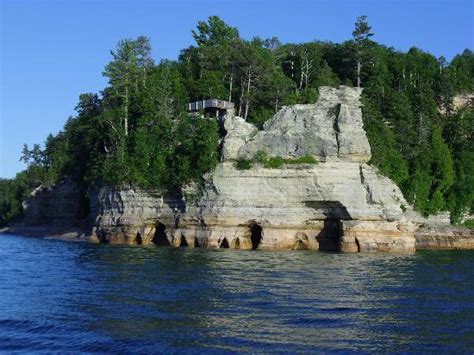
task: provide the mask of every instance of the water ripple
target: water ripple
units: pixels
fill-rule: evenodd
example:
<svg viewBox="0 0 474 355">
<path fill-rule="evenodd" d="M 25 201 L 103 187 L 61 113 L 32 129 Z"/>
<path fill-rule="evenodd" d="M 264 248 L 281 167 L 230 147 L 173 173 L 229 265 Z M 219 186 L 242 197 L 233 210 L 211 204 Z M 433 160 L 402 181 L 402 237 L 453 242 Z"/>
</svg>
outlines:
<svg viewBox="0 0 474 355">
<path fill-rule="evenodd" d="M 474 350 L 474 253 L 467 251 L 424 251 L 409 255 L 375 254 L 349 254 L 306 252 L 277 252 L 216 250 L 157 247 L 135 247 L 95 245 L 1 235 L 0 243 L 0 350 L 36 352 L 129 352 L 137 353 L 162 352 L 216 353 L 229 352 L 423 352 L 427 351 L 470 352 Z"/>
</svg>

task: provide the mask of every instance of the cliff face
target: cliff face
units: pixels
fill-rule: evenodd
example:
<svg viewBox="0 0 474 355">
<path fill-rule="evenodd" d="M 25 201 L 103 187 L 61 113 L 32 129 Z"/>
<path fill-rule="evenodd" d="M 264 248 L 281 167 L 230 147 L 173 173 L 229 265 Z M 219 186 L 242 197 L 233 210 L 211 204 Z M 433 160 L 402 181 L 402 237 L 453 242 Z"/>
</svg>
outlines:
<svg viewBox="0 0 474 355">
<path fill-rule="evenodd" d="M 238 152 L 238 156 L 253 156 L 258 150 L 265 150 L 271 155 L 283 157 L 298 157 L 306 155 L 313 155 L 321 161 L 339 160 L 363 162 L 367 162 L 370 158 L 370 147 L 363 128 L 362 115 L 360 107 L 360 99 L 361 89 L 351 88 L 342 86 L 338 89 L 327 87 L 321 87 L 319 100 L 316 105 L 296 105 L 289 107 L 284 107 L 271 119 L 265 123 L 264 130 L 259 132 L 248 142 L 241 147 Z"/>
<path fill-rule="evenodd" d="M 92 199 L 96 218 L 96 234 L 102 241 L 113 243 L 146 244 L 152 243 L 164 245 L 275 249 L 312 249 L 354 251 L 413 251 L 415 246 L 414 226 L 410 217 L 412 210 L 395 184 L 366 163 L 370 158 L 370 147 L 363 129 L 359 97 L 360 90 L 342 86 L 338 89 L 326 87 L 320 88 L 320 98 L 316 104 L 284 107 L 259 131 L 241 118 L 230 114 L 223 120 L 227 133 L 223 141 L 222 160 L 213 173 L 207 176 L 204 190 L 197 201 L 190 200 L 190 193 L 172 197 L 128 188 L 114 189 L 105 187 Z M 320 160 L 318 164 L 288 165 L 278 169 L 269 169 L 257 165 L 249 170 L 236 170 L 233 162 L 240 157 L 250 158 L 263 149 L 268 155 L 287 158 L 311 155 Z"/>
<path fill-rule="evenodd" d="M 155 244 L 166 243 L 166 238 L 160 241 L 158 233 L 164 231 L 168 225 L 168 232 L 175 227 L 180 214 L 184 211 L 183 201 L 179 198 L 166 198 L 159 193 L 148 191 L 143 191 L 129 187 L 104 187 L 90 192 L 92 209 L 92 214 L 95 218 L 95 234 L 100 242 L 115 244 Z"/>
<path fill-rule="evenodd" d="M 262 131 L 229 112 L 223 119 L 226 134 L 223 140 L 221 160 L 214 171 L 206 176 L 204 190 L 198 191 L 190 187 L 176 194 L 163 194 L 126 187 L 107 187 L 89 190 L 90 215 L 96 240 L 106 243 L 129 244 L 152 244 L 197 247 L 224 247 L 246 249 L 302 249 L 355 251 L 413 251 L 415 247 L 414 233 L 416 216 L 398 188 L 390 179 L 382 176 L 366 162 L 370 159 L 370 147 L 363 127 L 359 89 L 342 86 L 338 89 L 322 86 L 317 104 L 284 107 L 265 125 Z M 25 224 L 77 223 L 80 194 L 71 184 L 60 184 L 53 189 L 37 191 L 25 205 Z M 236 170 L 234 162 L 240 158 L 252 158 L 258 151 L 264 151 L 271 157 L 296 158 L 310 154 L 319 160 L 318 164 L 285 165 L 277 169 L 271 169 L 257 164 L 249 170 Z"/>
<path fill-rule="evenodd" d="M 81 206 L 80 191 L 74 184 L 69 181 L 63 181 L 50 188 L 40 186 L 32 192 L 29 199 L 23 202 L 24 218 L 22 223 L 26 226 L 40 225 L 63 226 L 73 226 L 78 223 L 81 213 Z"/>
</svg>

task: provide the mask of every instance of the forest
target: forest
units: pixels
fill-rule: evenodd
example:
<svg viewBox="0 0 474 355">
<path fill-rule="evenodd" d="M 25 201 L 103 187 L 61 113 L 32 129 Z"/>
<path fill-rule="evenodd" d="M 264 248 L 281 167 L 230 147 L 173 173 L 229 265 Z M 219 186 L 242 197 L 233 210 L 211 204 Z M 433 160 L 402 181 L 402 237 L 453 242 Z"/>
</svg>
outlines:
<svg viewBox="0 0 474 355">
<path fill-rule="evenodd" d="M 100 93 L 84 93 L 79 96 L 75 117 L 69 117 L 60 133 L 49 135 L 43 144 L 25 145 L 19 156 L 27 167 L 13 179 L 0 179 L 0 226 L 21 215 L 23 200 L 39 185 L 51 185 L 65 178 L 73 179 L 85 193 L 90 185 L 115 185 L 128 184 L 142 188 L 163 191 L 176 189 L 192 181 L 200 182 L 204 173 L 212 170 L 218 162 L 219 134 L 216 121 L 186 115 L 184 103 L 209 98 L 216 98 L 234 102 L 238 115 L 260 127 L 282 106 L 300 103 L 314 103 L 318 96 L 318 87 L 345 85 L 363 87 L 364 123 L 372 150 L 371 164 L 396 182 L 409 202 L 424 215 L 450 210 L 453 224 L 458 222 L 461 214 L 474 211 L 474 110 L 472 104 L 462 108 L 453 106 L 453 96 L 464 93 L 474 93 L 474 54 L 468 48 L 449 61 L 414 47 L 405 52 L 377 43 L 366 15 L 357 18 L 351 38 L 342 43 L 316 41 L 305 43 L 281 43 L 277 37 L 244 39 L 239 35 L 239 31 L 215 15 L 204 21 L 200 21 L 192 32 L 195 44 L 181 51 L 178 60 L 154 62 L 149 39 L 145 37 L 121 40 L 111 52 L 111 60 L 102 72 L 109 84 Z"/>
</svg>

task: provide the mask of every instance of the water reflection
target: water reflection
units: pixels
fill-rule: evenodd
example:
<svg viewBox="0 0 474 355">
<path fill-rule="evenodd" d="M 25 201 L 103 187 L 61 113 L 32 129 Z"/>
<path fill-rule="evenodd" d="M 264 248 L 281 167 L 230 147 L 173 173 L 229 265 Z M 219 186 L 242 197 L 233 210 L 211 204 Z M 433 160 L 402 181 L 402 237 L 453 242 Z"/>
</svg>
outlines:
<svg viewBox="0 0 474 355">
<path fill-rule="evenodd" d="M 374 351 L 468 351 L 474 348 L 474 291 L 470 281 L 474 279 L 474 252 L 420 252 L 410 255 L 378 254 L 342 254 L 305 251 L 295 252 L 266 252 L 249 250 L 203 249 L 70 244 L 62 242 L 1 236 L 0 244 L 0 335 L 0 349 L 6 350 L 150 352 L 167 351 L 292 351 L 337 350 Z"/>
</svg>

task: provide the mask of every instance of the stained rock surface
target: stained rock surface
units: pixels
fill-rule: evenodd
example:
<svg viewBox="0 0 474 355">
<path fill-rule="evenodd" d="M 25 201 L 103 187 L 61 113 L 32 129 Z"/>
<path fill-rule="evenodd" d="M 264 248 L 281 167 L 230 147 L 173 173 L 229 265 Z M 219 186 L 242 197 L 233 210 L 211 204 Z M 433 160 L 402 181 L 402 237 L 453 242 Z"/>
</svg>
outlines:
<svg viewBox="0 0 474 355">
<path fill-rule="evenodd" d="M 259 132 L 255 126 L 232 114 L 224 116 L 225 135 L 222 148 L 221 161 L 213 172 L 206 176 L 205 187 L 198 200 L 189 198 L 187 193 L 172 196 L 126 188 L 105 188 L 99 191 L 96 200 L 96 234 L 104 241 L 112 243 L 132 243 L 140 244 L 157 243 L 193 247 L 213 247 L 247 249 L 312 249 L 354 251 L 413 251 L 415 247 L 414 231 L 416 227 L 410 216 L 413 211 L 396 185 L 366 163 L 370 158 L 370 147 L 363 127 L 360 99 L 361 90 L 343 86 L 339 88 L 321 87 L 317 104 L 283 107 Z M 236 159 L 243 157 L 250 159 L 259 151 L 264 151 L 270 157 L 294 158 L 310 155 L 319 160 L 318 164 L 285 165 L 278 169 L 272 169 L 256 164 L 249 170 L 237 170 L 234 163 Z"/>
<path fill-rule="evenodd" d="M 205 176 L 204 189 L 189 186 L 181 191 L 161 193 L 156 191 L 144 191 L 129 186 L 92 188 L 88 192 L 93 230 L 92 234 L 101 242 L 124 244 L 152 244 L 176 246 L 248 249 L 293 249 L 336 250 L 350 252 L 392 251 L 411 252 L 415 250 L 415 231 L 422 223 L 419 216 L 407 202 L 394 182 L 380 174 L 377 169 L 367 163 L 370 159 L 370 147 L 363 127 L 360 98 L 361 89 L 342 86 L 338 88 L 321 87 L 318 101 L 314 104 L 284 107 L 264 125 L 262 132 L 231 111 L 221 119 L 225 133 L 222 143 L 221 160 L 214 171 Z M 286 164 L 274 170 L 256 162 L 250 170 L 237 170 L 235 162 L 241 158 L 252 159 L 261 150 L 271 157 L 289 159 L 310 155 L 317 159 L 318 164 Z M 26 216 L 36 216 L 46 203 L 35 205 L 36 197 L 27 206 Z M 433 239 L 431 235 L 418 234 L 418 246 L 426 245 Z M 471 243 L 468 239 L 459 243 L 466 246 Z"/>
</svg>

